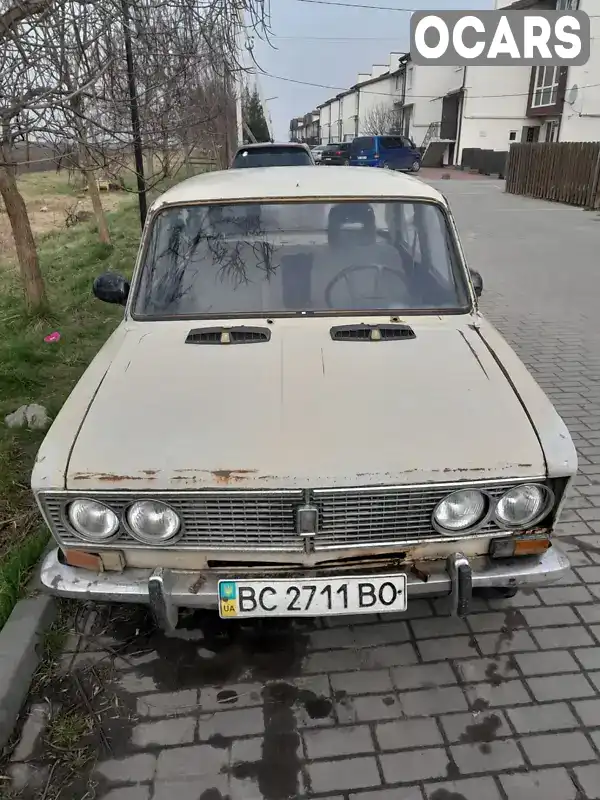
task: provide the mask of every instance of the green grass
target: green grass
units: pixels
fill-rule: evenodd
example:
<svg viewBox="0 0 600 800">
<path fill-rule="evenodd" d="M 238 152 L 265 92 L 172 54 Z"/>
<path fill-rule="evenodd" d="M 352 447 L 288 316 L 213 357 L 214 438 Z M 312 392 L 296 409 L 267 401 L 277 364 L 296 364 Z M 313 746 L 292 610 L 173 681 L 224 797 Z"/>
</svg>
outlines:
<svg viewBox="0 0 600 800">
<path fill-rule="evenodd" d="M 31 317 L 25 313 L 22 292 L 17 271 L 0 265 L 0 626 L 1 628 L 21 591 L 30 569 L 42 552 L 47 535 L 40 523 L 29 485 L 31 468 L 44 433 L 6 427 L 3 418 L 23 404 L 40 403 L 54 417 L 90 361 L 122 318 L 122 309 L 95 300 L 91 292 L 92 281 L 99 273 L 111 270 L 130 276 L 139 242 L 140 228 L 136 197 L 124 197 L 123 207 L 108 216 L 112 246 L 102 245 L 93 226 L 83 225 L 43 237 L 39 242 L 39 256 L 48 294 L 49 310 L 44 316 Z M 59 343 L 44 343 L 44 336 L 55 330 L 62 334 Z"/>
</svg>

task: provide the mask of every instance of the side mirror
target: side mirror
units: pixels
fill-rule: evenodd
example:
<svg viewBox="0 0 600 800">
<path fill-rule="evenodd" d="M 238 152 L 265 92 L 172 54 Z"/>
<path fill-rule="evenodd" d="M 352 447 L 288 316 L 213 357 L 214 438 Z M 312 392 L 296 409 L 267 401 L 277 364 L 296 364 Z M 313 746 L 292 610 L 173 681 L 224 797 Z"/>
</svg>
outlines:
<svg viewBox="0 0 600 800">
<path fill-rule="evenodd" d="M 128 297 L 130 286 L 129 282 L 122 276 L 114 273 L 105 273 L 95 278 L 92 291 L 95 297 L 102 301 L 114 304 L 125 305 Z"/>
<path fill-rule="evenodd" d="M 474 270 L 470 270 L 471 279 L 474 287 L 475 294 L 478 298 L 482 295 L 483 289 L 483 281 L 482 277 L 480 273 Z"/>
</svg>

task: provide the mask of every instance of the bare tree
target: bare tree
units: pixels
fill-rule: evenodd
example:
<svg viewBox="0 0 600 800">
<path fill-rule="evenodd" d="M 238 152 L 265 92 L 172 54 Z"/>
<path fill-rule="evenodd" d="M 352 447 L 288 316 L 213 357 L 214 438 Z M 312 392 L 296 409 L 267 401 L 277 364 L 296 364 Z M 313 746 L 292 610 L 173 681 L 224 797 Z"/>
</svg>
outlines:
<svg viewBox="0 0 600 800">
<path fill-rule="evenodd" d="M 397 134 L 401 133 L 401 127 L 402 123 L 401 112 L 394 106 L 384 102 L 380 102 L 368 111 L 365 116 L 365 120 L 363 126 L 363 133 L 370 135 L 374 135 Z"/>
</svg>

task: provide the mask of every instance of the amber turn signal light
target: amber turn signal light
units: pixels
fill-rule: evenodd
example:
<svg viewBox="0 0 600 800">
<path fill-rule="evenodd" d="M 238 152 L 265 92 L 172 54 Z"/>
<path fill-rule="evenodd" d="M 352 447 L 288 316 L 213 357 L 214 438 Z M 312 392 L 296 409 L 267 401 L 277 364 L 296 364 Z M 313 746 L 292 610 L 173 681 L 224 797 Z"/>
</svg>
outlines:
<svg viewBox="0 0 600 800">
<path fill-rule="evenodd" d="M 506 558 L 515 556 L 532 555 L 536 555 L 544 553 L 551 545 L 550 539 L 545 538 L 527 538 L 493 539 L 490 545 L 490 557 L 495 558 Z"/>
<path fill-rule="evenodd" d="M 87 569 L 96 571 L 97 572 L 103 571 L 102 560 L 100 556 L 83 551 L 75 550 L 64 550 L 64 559 L 67 565 L 74 567 Z"/>
</svg>

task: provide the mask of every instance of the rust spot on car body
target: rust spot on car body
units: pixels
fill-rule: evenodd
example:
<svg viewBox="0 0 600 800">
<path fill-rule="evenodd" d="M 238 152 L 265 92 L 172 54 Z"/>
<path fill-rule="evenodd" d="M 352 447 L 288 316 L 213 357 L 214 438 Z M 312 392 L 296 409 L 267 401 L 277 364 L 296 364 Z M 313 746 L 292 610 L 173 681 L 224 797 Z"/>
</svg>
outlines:
<svg viewBox="0 0 600 800">
<path fill-rule="evenodd" d="M 248 479 L 248 476 L 257 472 L 255 469 L 227 469 L 223 470 L 212 470 L 210 473 L 215 479 L 219 483 L 227 485 L 232 482 L 240 482 Z"/>
<path fill-rule="evenodd" d="M 73 474 L 73 480 L 96 480 L 102 482 L 114 482 L 152 480 L 154 479 L 148 471 L 145 475 L 139 476 L 121 475 L 109 473 L 92 473 L 81 472 Z"/>
</svg>

